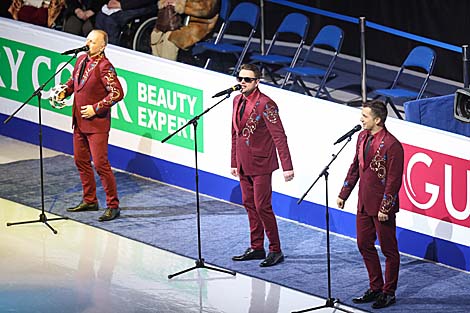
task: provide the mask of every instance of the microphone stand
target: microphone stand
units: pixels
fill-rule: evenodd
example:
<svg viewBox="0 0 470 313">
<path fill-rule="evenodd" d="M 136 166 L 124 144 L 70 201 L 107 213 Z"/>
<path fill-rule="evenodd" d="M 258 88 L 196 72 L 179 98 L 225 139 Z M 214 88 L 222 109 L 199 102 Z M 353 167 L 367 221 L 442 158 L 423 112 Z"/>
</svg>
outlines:
<svg viewBox="0 0 470 313">
<path fill-rule="evenodd" d="M 200 114 L 195 116 L 184 125 L 161 141 L 164 143 L 180 131 L 186 127 L 190 124 L 194 125 L 193 126 L 194 132 L 194 141 L 195 163 L 195 179 L 196 201 L 197 228 L 198 258 L 195 262 L 195 266 L 192 267 L 173 274 L 168 275 L 168 279 L 170 279 L 181 274 L 188 272 L 192 270 L 200 268 L 204 268 L 225 273 L 233 275 L 236 275 L 236 273 L 232 271 L 217 268 L 205 265 L 204 260 L 202 257 L 201 248 L 201 241 L 200 218 L 200 212 L 199 189 L 198 159 L 197 142 L 197 127 L 199 118 L 208 112 L 217 105 L 226 99 L 230 98 L 231 91 L 229 91 L 225 97 L 204 111 Z"/>
<path fill-rule="evenodd" d="M 327 278 L 328 296 L 324 305 L 319 306 L 298 311 L 294 311 L 291 313 L 301 313 L 315 310 L 319 310 L 325 308 L 335 308 L 333 309 L 349 313 L 353 313 L 352 312 L 334 305 L 336 304 L 340 304 L 340 300 L 332 297 L 331 292 L 331 283 L 330 248 L 329 212 L 328 199 L 328 171 L 331 164 L 335 161 L 337 157 L 351 140 L 352 133 L 347 139 L 347 140 L 338 152 L 337 154 L 333 154 L 331 160 L 320 173 L 319 175 L 309 188 L 297 202 L 297 204 L 300 204 L 319 179 L 323 176 L 325 180 L 325 209 L 326 225 L 327 259 Z"/>
<path fill-rule="evenodd" d="M 62 219 L 66 220 L 69 217 L 52 218 L 48 218 L 45 213 L 44 181 L 43 158 L 43 145 L 42 126 L 42 122 L 41 91 L 43 91 L 46 85 L 59 73 L 76 57 L 78 52 L 76 52 L 73 56 L 44 83 L 38 87 L 28 99 L 16 110 L 3 122 L 6 124 L 34 97 L 37 97 L 38 107 L 38 122 L 40 162 L 40 177 L 41 199 L 41 212 L 38 220 L 24 221 L 22 222 L 6 223 L 6 226 L 10 226 L 24 224 L 35 223 L 40 222 L 44 224 L 55 234 L 58 232 L 47 222 L 49 221 L 62 220 Z"/>
</svg>

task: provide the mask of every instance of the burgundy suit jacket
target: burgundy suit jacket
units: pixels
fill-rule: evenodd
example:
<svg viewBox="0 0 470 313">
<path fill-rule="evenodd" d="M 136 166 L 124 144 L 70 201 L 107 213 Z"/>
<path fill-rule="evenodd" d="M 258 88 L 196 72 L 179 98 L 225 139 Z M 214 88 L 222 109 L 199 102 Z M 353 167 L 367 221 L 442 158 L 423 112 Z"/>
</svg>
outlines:
<svg viewBox="0 0 470 313">
<path fill-rule="evenodd" d="M 232 136 L 231 167 L 240 170 L 241 167 L 244 175 L 251 176 L 270 174 L 279 167 L 276 151 L 277 150 L 284 171 L 293 170 L 291 158 L 284 129 L 280 118 L 278 114 L 278 108 L 275 102 L 265 95 L 256 89 L 248 98 L 243 116 L 240 122 L 238 112 L 242 94 L 235 97 L 233 103 L 232 128 Z"/>
<path fill-rule="evenodd" d="M 111 119 L 110 108 L 124 97 L 124 93 L 122 87 L 117 77 L 116 72 L 113 66 L 105 56 L 101 54 L 90 59 L 87 64 L 81 80 L 82 81 L 78 81 L 79 74 L 82 64 L 88 55 L 84 54 L 79 56 L 76 63 L 71 77 L 66 83 L 67 87 L 66 96 L 74 93 L 73 112 L 73 127 L 78 129 L 84 133 L 102 133 L 109 132 Z M 92 105 L 96 113 L 92 118 L 86 119 L 81 117 L 80 108 L 86 105 Z"/>
<path fill-rule="evenodd" d="M 384 128 L 375 135 L 368 153 L 365 160 L 363 156 L 365 142 L 370 132 L 365 130 L 359 133 L 354 160 L 349 169 L 343 186 L 338 197 L 346 201 L 357 182 L 359 179 L 358 204 L 358 212 L 363 212 L 370 216 L 377 216 L 379 211 L 386 214 L 399 212 L 399 202 L 398 193 L 401 187 L 402 181 L 404 158 L 403 148 L 400 142 Z"/>
</svg>

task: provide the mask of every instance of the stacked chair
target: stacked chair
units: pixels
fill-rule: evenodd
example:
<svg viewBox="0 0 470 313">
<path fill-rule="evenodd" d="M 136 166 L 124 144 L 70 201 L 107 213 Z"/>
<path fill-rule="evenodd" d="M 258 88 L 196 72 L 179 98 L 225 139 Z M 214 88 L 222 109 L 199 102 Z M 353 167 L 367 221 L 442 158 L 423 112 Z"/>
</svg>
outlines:
<svg viewBox="0 0 470 313">
<path fill-rule="evenodd" d="M 311 78 L 318 83 L 318 87 L 316 89 L 315 97 L 319 97 L 321 95 L 325 95 L 330 101 L 332 98 L 325 86 L 327 81 L 331 78 L 333 69 L 338 55 L 341 49 L 344 36 L 343 30 L 336 26 L 328 25 L 322 28 L 316 36 L 299 66 L 287 67 L 282 69 L 287 73 L 283 82 L 281 88 L 285 87 L 292 77 L 291 91 L 295 85 L 299 85 L 307 95 L 313 96 L 310 90 L 314 89 L 307 86 L 304 79 Z M 321 49 L 326 49 L 330 51 L 330 54 L 321 53 L 328 56 L 327 64 L 326 68 L 311 65 L 309 62 L 315 62 Z"/>
<path fill-rule="evenodd" d="M 294 67 L 301 53 L 309 28 L 309 21 L 308 17 L 300 13 L 289 13 L 283 20 L 277 29 L 271 40 L 269 46 L 264 55 L 260 54 L 253 54 L 250 59 L 252 63 L 258 64 L 262 70 L 264 70 L 268 74 L 275 85 L 278 85 L 274 72 L 279 69 L 287 65 L 290 67 Z M 297 37 L 297 41 L 294 47 L 295 51 L 292 57 L 287 56 L 275 53 L 274 49 L 273 49 L 280 38 L 287 35 L 293 35 Z"/>
<path fill-rule="evenodd" d="M 430 76 L 432 73 L 436 60 L 436 54 L 434 50 L 428 47 L 422 46 L 417 46 L 409 52 L 407 57 L 401 66 L 390 87 L 385 89 L 378 89 L 371 92 L 376 95 L 375 98 L 384 97 L 386 104 L 389 104 L 399 119 L 404 119 L 403 118 L 394 101 L 401 100 L 416 100 L 422 97 L 428 83 Z M 412 86 L 405 86 L 401 83 L 405 70 L 416 70 L 426 73 L 418 90 L 414 90 Z"/>
<path fill-rule="evenodd" d="M 223 55 L 234 55 L 237 61 L 233 68 L 232 74 L 235 75 L 237 73 L 250 46 L 258 24 L 260 12 L 260 10 L 258 6 L 252 3 L 246 2 L 240 2 L 233 10 L 228 18 L 222 23 L 221 27 L 216 36 L 213 40 L 198 43 L 196 47 L 200 50 L 199 54 L 202 53 L 210 52 Z M 243 28 L 247 29 L 247 33 L 245 35 L 247 39 L 244 45 L 239 45 L 234 43 L 226 38 L 227 30 L 234 29 L 239 29 Z M 211 58 L 208 58 L 205 64 L 204 68 L 209 69 L 211 62 Z"/>
</svg>

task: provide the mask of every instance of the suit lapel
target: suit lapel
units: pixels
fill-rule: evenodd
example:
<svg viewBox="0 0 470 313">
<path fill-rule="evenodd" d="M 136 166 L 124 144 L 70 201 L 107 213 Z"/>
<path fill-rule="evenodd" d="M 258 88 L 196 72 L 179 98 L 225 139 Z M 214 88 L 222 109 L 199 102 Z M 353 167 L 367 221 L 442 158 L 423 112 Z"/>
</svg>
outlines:
<svg viewBox="0 0 470 313">
<path fill-rule="evenodd" d="M 365 142 L 369 133 L 368 132 L 364 132 L 359 135 L 361 136 L 360 139 L 358 155 L 360 167 L 363 171 L 366 168 L 365 163 L 366 160 L 364 158 L 364 150 Z"/>
<path fill-rule="evenodd" d="M 239 107 L 241 104 L 241 100 L 243 96 L 240 93 L 234 100 L 234 104 L 232 112 L 232 123 L 237 133 L 239 132 L 239 124 L 238 117 Z"/>
<path fill-rule="evenodd" d="M 80 70 L 81 68 L 87 57 L 88 56 L 86 56 L 81 59 L 79 64 L 75 73 L 75 80 L 77 88 L 76 88 L 77 90 L 81 89 L 82 85 L 80 81 L 79 82 Z M 86 68 L 83 74 L 84 75 L 86 71 Z M 83 80 L 83 77 L 82 78 Z"/>
<path fill-rule="evenodd" d="M 370 148 L 367 155 L 366 155 L 364 159 L 364 150 L 367 138 L 367 132 L 364 136 L 361 143 L 359 155 L 360 163 L 362 170 L 364 170 L 369 167 L 370 164 L 372 160 L 377 153 L 380 153 L 380 147 L 383 143 L 385 137 L 388 131 L 384 128 L 381 132 L 375 134 L 373 141 L 371 143 Z"/>
<path fill-rule="evenodd" d="M 381 145 L 383 145 L 385 136 L 389 132 L 384 128 L 382 131 L 376 134 L 372 143 L 370 149 L 372 153 L 370 153 L 368 154 L 371 156 L 371 160 L 378 152 L 380 154 L 381 149 Z"/>
<path fill-rule="evenodd" d="M 102 58 L 102 56 L 99 56 L 95 58 L 88 61 L 88 63 L 86 67 L 82 78 L 81 81 L 78 81 L 78 90 L 82 89 L 85 85 L 89 78 L 92 74 L 94 69 Z M 86 57 L 81 61 L 84 62 L 86 58 Z M 79 73 L 77 73 L 77 81 Z"/>
<path fill-rule="evenodd" d="M 243 128 L 246 124 L 247 121 L 251 115 L 252 112 L 255 105 L 259 102 L 260 94 L 257 90 L 255 95 L 247 101 L 244 113 L 241 120 L 240 121 L 239 128 Z"/>
</svg>

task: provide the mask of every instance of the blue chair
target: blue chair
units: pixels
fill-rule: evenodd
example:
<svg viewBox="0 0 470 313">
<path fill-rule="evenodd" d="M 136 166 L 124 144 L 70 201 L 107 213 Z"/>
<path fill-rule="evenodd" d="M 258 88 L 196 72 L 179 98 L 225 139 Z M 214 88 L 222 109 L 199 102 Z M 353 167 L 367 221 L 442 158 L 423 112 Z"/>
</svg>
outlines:
<svg viewBox="0 0 470 313">
<path fill-rule="evenodd" d="M 221 54 L 229 54 L 233 55 L 238 59 L 232 74 L 235 75 L 238 71 L 248 50 L 257 27 L 259 19 L 260 11 L 257 5 L 247 2 L 242 2 L 237 5 L 227 19 L 222 25 L 215 39 L 212 41 L 201 42 L 197 44 L 197 47 L 201 48 L 203 52 L 208 51 Z M 244 25 L 248 30 L 246 43 L 242 46 L 226 40 L 224 37 L 228 29 L 235 28 L 234 25 L 240 30 Z M 211 58 L 208 58 L 204 67 L 206 69 L 208 69 L 211 62 Z"/>
<path fill-rule="evenodd" d="M 393 82 L 389 88 L 385 89 L 379 89 L 372 91 L 377 96 L 374 98 L 385 97 L 385 102 L 391 106 L 398 118 L 403 119 L 394 102 L 398 99 L 407 100 L 417 100 L 422 97 L 428 83 L 430 76 L 432 73 L 436 60 L 436 54 L 434 50 L 428 47 L 422 46 L 418 46 L 411 50 L 407 57 L 401 66 Z M 403 84 L 400 79 L 405 71 L 410 69 L 423 71 L 426 74 L 418 91 L 403 87 Z"/>
<path fill-rule="evenodd" d="M 311 92 L 312 88 L 307 87 L 304 81 L 304 79 L 311 77 L 318 81 L 319 79 L 319 84 L 316 90 L 315 98 L 319 96 L 322 91 L 331 101 L 331 96 L 325 86 L 327 81 L 329 80 L 338 55 L 341 49 L 344 36 L 343 30 L 337 26 L 327 25 L 322 28 L 316 36 L 302 62 L 299 66 L 282 68 L 287 74 L 281 87 L 282 89 L 287 84 L 291 76 L 294 78 L 290 89 L 297 84 L 301 86 L 306 94 L 312 96 Z M 328 65 L 326 69 L 319 67 L 307 65 L 310 60 L 315 61 L 315 56 L 319 56 L 318 49 L 328 49 L 333 53 L 327 55 L 330 61 L 326 60 Z M 326 55 L 323 52 L 322 55 Z"/>
<path fill-rule="evenodd" d="M 264 68 L 274 84 L 278 85 L 274 73 L 276 70 L 284 66 L 289 65 L 289 67 L 294 67 L 302 50 L 309 27 L 309 21 L 308 17 L 300 13 L 289 13 L 283 20 L 279 26 L 271 40 L 269 46 L 264 55 L 260 54 L 253 54 L 251 57 L 251 62 L 259 65 L 262 70 Z M 273 48 L 276 46 L 277 40 L 284 36 L 292 36 L 292 34 L 299 38 L 296 44 L 293 56 L 287 56 L 274 53 Z"/>
<path fill-rule="evenodd" d="M 226 23 L 229 16 L 231 7 L 230 0 L 221 0 L 220 5 L 219 15 L 217 23 L 219 25 L 220 23 L 220 27 L 215 38 L 209 40 L 208 42 L 211 42 L 216 44 L 221 40 L 222 34 L 221 29 L 223 29 Z M 199 44 L 200 43 L 196 44 L 199 45 Z"/>
</svg>

